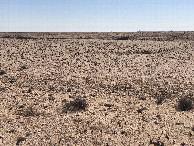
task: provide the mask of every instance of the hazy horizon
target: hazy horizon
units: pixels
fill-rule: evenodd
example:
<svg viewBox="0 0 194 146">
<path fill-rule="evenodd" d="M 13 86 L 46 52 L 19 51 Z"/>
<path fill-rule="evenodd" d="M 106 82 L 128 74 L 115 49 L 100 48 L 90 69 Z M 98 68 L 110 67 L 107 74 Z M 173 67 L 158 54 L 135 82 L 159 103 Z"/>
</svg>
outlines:
<svg viewBox="0 0 194 146">
<path fill-rule="evenodd" d="M 79 0 L 75 1 L 69 0 L 54 0 L 56 1 L 48 0 L 27 0 L 0 0 L 0 32 L 112 32 L 136 32 L 140 30 L 143 31 L 193 31 L 194 25 L 194 8 L 193 10 L 194 1 L 190 0 L 183 1 L 181 0 L 134 0 L 130 1 L 126 0 L 93 0 L 95 1 L 87 0 Z"/>
</svg>

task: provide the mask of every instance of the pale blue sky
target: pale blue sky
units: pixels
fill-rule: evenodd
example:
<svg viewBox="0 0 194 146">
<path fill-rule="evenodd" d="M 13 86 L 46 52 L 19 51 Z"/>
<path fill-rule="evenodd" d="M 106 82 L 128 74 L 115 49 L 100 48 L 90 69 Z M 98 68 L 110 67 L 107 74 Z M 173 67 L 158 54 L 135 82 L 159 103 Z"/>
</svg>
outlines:
<svg viewBox="0 0 194 146">
<path fill-rule="evenodd" d="M 0 32 L 61 32 L 108 32 L 112 31 L 117 32 L 128 32 L 140 30 L 145 31 L 167 31 L 171 30 L 178 31 L 190 31 L 194 30 L 194 0 L 0 0 Z"/>
</svg>

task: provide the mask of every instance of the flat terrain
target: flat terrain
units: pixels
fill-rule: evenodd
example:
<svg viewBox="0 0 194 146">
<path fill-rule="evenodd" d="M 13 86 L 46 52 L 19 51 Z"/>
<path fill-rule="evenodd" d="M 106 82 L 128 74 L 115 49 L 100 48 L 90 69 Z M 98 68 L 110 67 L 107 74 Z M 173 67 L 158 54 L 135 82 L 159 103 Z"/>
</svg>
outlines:
<svg viewBox="0 0 194 146">
<path fill-rule="evenodd" d="M 30 145 L 34 146 L 45 145 L 102 145 L 106 146 L 119 145 L 130 145 L 141 146 L 153 145 L 157 146 L 168 145 L 194 145 L 194 108 L 190 103 L 194 102 L 194 32 L 148 32 L 126 33 L 111 33 L 0 33 L 0 145 L 10 146 L 17 145 Z M 189 102 L 182 105 L 180 99 L 188 100 Z"/>
</svg>

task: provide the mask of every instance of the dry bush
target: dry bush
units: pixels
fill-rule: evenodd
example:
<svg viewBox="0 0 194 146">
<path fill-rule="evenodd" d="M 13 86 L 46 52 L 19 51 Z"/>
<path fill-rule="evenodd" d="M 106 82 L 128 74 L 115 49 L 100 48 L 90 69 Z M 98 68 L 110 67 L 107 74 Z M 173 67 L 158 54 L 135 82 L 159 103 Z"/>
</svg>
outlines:
<svg viewBox="0 0 194 146">
<path fill-rule="evenodd" d="M 178 103 L 177 110 L 184 111 L 188 111 L 193 109 L 193 104 L 191 99 L 184 97 L 180 99 L 179 99 Z"/>
<path fill-rule="evenodd" d="M 125 36 L 124 36 L 117 38 L 117 40 L 129 40 L 129 37 Z"/>
<path fill-rule="evenodd" d="M 87 104 L 85 99 L 76 98 L 76 99 L 67 103 L 65 103 L 65 104 L 62 111 L 63 113 L 67 113 L 68 111 L 72 112 L 81 111 L 85 111 L 87 106 Z"/>
<path fill-rule="evenodd" d="M 37 116 L 40 114 L 38 113 L 34 110 L 32 106 L 29 106 L 31 107 L 26 107 L 28 108 L 24 109 L 23 108 L 18 111 L 17 115 L 20 115 L 26 117 L 32 117 Z"/>
<path fill-rule="evenodd" d="M 153 144 L 155 146 L 164 146 L 164 143 L 160 141 L 155 142 L 151 140 L 150 139 L 150 144 Z"/>
<path fill-rule="evenodd" d="M 11 36 L 7 35 L 5 35 L 0 38 L 11 38 Z"/>
</svg>

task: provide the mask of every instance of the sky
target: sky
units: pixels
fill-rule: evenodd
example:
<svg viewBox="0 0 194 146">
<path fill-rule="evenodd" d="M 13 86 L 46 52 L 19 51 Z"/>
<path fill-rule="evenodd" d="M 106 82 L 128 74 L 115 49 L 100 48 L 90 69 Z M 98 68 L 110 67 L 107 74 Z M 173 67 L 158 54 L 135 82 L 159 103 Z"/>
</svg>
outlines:
<svg viewBox="0 0 194 146">
<path fill-rule="evenodd" d="M 135 32 L 139 30 L 144 31 L 194 31 L 194 0 L 0 0 L 0 32 L 112 32 Z"/>
</svg>

